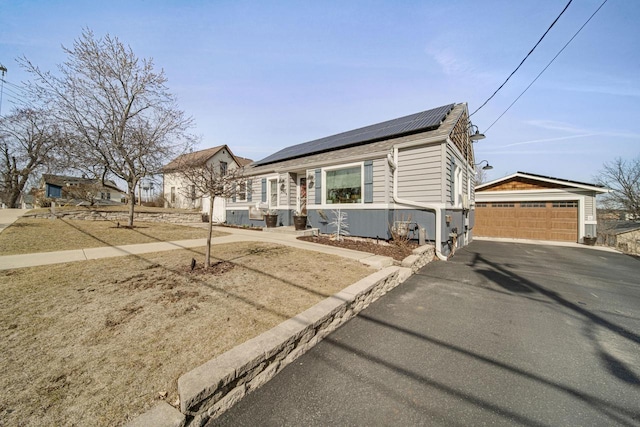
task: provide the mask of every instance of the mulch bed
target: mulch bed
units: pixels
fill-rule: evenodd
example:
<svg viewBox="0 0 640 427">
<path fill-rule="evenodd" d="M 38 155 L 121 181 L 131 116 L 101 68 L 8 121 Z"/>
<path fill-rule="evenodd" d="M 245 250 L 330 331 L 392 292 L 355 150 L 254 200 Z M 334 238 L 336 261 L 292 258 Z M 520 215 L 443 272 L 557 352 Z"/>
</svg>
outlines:
<svg viewBox="0 0 640 427">
<path fill-rule="evenodd" d="M 412 254 L 412 250 L 418 247 L 418 244 L 413 242 L 407 242 L 402 245 L 388 244 L 384 241 L 377 242 L 374 240 L 358 240 L 346 238 L 341 241 L 337 241 L 328 236 L 310 236 L 298 237 L 299 240 L 343 248 L 372 253 L 378 255 L 391 257 L 397 261 L 401 261 L 406 257 Z"/>
</svg>

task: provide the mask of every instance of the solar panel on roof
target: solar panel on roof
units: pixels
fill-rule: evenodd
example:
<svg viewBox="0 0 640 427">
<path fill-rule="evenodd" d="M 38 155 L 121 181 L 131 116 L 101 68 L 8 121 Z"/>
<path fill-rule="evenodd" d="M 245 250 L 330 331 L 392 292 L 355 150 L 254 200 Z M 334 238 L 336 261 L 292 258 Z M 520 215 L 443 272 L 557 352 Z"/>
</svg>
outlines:
<svg viewBox="0 0 640 427">
<path fill-rule="evenodd" d="M 254 163 L 254 165 L 262 165 L 332 150 L 361 144 L 400 135 L 437 128 L 454 106 L 454 103 L 444 106 L 380 123 L 353 130 L 292 146 L 283 149 L 261 160 Z"/>
</svg>

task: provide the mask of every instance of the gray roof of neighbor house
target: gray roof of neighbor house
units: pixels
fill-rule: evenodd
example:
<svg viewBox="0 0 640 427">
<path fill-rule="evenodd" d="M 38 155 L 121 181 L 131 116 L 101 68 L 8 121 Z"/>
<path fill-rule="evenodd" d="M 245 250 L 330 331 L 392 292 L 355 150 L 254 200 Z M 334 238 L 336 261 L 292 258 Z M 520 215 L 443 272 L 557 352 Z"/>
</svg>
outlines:
<svg viewBox="0 0 640 427">
<path fill-rule="evenodd" d="M 445 118 L 453 108 L 455 104 L 450 104 L 444 106 L 364 127 L 285 148 L 253 164 L 257 166 L 305 156 L 371 142 L 414 133 L 437 129 Z"/>
<path fill-rule="evenodd" d="M 239 166 L 244 166 L 253 162 L 253 160 L 237 156 L 235 156 L 226 144 L 202 150 L 184 154 L 182 154 L 162 168 L 162 172 L 168 172 L 179 169 L 186 166 L 202 166 L 213 156 L 223 149 L 227 150 L 231 156 L 235 159 Z"/>
<path fill-rule="evenodd" d="M 252 163 L 247 173 L 252 175 L 269 172 L 275 169 L 284 170 L 290 170 L 320 163 L 338 162 L 343 159 L 353 156 L 384 151 L 389 149 L 399 142 L 399 138 L 411 139 L 413 135 L 420 133 L 427 137 L 441 137 L 444 141 L 452 131 L 456 123 L 464 111 L 466 103 L 448 105 L 408 116 L 365 127 L 283 149 L 277 153 L 259 161 Z"/>
<path fill-rule="evenodd" d="M 604 229 L 600 232 L 607 234 L 613 234 L 617 235 L 637 230 L 640 230 L 640 222 L 632 221 L 607 221 L 602 224 Z"/>
<path fill-rule="evenodd" d="M 126 192 L 120 189 L 114 181 L 110 180 L 105 181 L 104 185 L 100 182 L 102 180 L 83 177 L 68 176 L 60 175 L 46 174 L 42 174 L 42 181 L 46 184 L 54 185 L 60 187 L 64 187 L 68 183 L 75 183 L 83 185 L 94 185 L 98 184 L 102 185 L 106 188 L 112 189 L 122 193 Z"/>
</svg>

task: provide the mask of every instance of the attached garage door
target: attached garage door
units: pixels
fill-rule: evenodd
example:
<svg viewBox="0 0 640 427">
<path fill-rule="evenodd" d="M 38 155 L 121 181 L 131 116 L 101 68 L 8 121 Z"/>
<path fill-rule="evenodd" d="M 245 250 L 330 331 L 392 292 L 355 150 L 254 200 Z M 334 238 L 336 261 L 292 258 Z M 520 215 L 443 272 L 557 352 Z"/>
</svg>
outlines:
<svg viewBox="0 0 640 427">
<path fill-rule="evenodd" d="M 485 237 L 497 237 L 577 242 L 578 236 L 578 206 L 576 201 L 557 201 L 553 202 L 522 202 L 494 203 L 490 202 L 476 203 L 474 235 Z"/>
</svg>

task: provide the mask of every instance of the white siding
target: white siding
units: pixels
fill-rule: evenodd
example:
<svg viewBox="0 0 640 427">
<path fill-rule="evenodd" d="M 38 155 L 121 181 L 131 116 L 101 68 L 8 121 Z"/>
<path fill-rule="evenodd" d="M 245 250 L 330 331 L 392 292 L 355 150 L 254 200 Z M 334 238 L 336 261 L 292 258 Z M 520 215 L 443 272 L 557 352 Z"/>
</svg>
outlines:
<svg viewBox="0 0 640 427">
<path fill-rule="evenodd" d="M 293 173 L 289 173 L 289 185 L 288 183 L 289 189 L 289 201 L 288 205 L 292 208 L 290 209 L 295 209 L 297 202 L 297 174 Z"/>
<path fill-rule="evenodd" d="M 586 196 L 585 199 L 585 220 L 596 220 L 595 205 L 594 200 L 595 202 L 595 197 L 591 196 Z"/>
<path fill-rule="evenodd" d="M 404 149 L 399 151 L 397 164 L 398 178 L 398 196 L 401 198 L 423 203 L 436 202 L 441 202 L 441 196 L 442 177 L 441 166 L 441 147 L 439 143 L 431 145 Z"/>
<path fill-rule="evenodd" d="M 290 192 L 289 177 L 289 173 L 281 173 L 278 177 L 278 209 L 286 209 L 289 205 L 289 199 L 288 199 Z M 282 190 L 284 185 L 284 191 Z"/>
<path fill-rule="evenodd" d="M 373 203 L 388 203 L 389 176 L 386 159 L 378 159 L 373 161 Z"/>
</svg>

